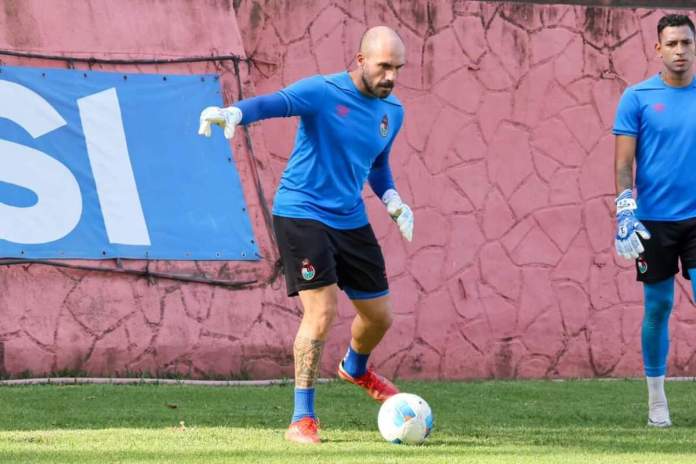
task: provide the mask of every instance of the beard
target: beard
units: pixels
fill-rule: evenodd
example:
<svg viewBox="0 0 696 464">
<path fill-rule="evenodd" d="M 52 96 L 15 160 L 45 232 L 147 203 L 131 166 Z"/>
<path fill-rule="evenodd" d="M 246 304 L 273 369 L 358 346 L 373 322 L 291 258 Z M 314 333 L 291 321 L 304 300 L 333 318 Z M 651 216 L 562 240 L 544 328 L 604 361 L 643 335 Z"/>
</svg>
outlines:
<svg viewBox="0 0 696 464">
<path fill-rule="evenodd" d="M 372 85 L 368 80 L 363 71 L 361 77 L 363 84 L 368 92 L 372 95 L 378 98 L 383 99 L 389 96 L 394 86 L 393 82 L 385 81 L 381 81 L 376 85 Z"/>
</svg>

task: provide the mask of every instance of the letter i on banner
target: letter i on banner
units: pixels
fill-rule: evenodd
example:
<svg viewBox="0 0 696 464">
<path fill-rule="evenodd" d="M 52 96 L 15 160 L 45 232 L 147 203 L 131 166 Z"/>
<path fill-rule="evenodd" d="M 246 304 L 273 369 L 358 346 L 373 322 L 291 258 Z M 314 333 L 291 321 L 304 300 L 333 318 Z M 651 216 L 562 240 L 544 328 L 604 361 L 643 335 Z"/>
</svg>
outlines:
<svg viewBox="0 0 696 464">
<path fill-rule="evenodd" d="M 116 90 L 112 88 L 77 100 L 90 162 L 93 173 L 107 233 L 110 242 L 129 245 L 150 245 L 150 239 L 130 161 L 118 98 Z"/>
</svg>

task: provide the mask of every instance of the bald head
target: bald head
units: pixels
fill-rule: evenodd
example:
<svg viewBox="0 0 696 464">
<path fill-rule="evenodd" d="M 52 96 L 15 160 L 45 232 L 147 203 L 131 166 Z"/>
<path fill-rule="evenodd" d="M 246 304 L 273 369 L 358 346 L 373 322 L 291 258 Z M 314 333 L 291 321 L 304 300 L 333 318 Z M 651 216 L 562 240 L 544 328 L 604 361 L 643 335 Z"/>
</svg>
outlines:
<svg viewBox="0 0 696 464">
<path fill-rule="evenodd" d="M 405 47 L 399 35 L 391 28 L 384 26 L 377 26 L 369 29 L 363 34 L 360 43 L 360 48 L 356 56 L 357 68 L 351 72 L 351 77 L 360 91 L 367 95 L 379 98 L 386 98 L 392 92 L 398 73 L 405 63 Z"/>
<path fill-rule="evenodd" d="M 367 56 L 376 51 L 386 48 L 405 53 L 405 47 L 399 35 L 392 29 L 386 26 L 378 26 L 368 29 L 363 35 L 360 42 L 359 52 Z"/>
</svg>

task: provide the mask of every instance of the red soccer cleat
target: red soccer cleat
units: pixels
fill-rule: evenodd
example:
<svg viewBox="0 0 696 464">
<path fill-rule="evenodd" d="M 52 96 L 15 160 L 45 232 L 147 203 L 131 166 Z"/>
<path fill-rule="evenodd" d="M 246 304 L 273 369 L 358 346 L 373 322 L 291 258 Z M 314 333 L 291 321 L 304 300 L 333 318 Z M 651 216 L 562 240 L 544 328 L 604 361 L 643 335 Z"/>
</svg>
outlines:
<svg viewBox="0 0 696 464">
<path fill-rule="evenodd" d="M 398 388 L 394 385 L 386 378 L 376 373 L 373 369 L 369 368 L 366 373 L 359 377 L 353 377 L 344 370 L 342 362 L 339 362 L 338 375 L 341 379 L 354 384 L 364 389 L 370 397 L 381 403 L 399 392 Z"/>
<path fill-rule="evenodd" d="M 285 439 L 292 442 L 303 444 L 318 444 L 321 440 L 318 433 L 319 429 L 319 422 L 317 418 L 305 417 L 290 424 L 289 428 L 285 433 Z"/>
</svg>

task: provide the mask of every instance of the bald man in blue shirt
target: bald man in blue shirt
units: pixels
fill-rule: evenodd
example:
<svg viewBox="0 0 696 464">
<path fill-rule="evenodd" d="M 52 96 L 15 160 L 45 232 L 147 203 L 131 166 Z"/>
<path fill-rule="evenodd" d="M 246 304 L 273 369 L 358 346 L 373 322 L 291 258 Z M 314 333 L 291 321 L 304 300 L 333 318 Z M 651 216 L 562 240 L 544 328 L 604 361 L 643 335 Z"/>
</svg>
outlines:
<svg viewBox="0 0 696 464">
<path fill-rule="evenodd" d="M 318 422 L 314 410 L 314 386 L 324 343 L 336 314 L 338 288 L 342 289 L 352 301 L 357 313 L 350 328 L 352 337 L 345 356 L 338 366 L 338 376 L 365 389 L 373 399 L 382 402 L 399 391 L 392 383 L 366 366 L 368 357 L 393 322 L 383 254 L 368 221 L 361 193 L 366 180 L 383 203 L 405 238 L 410 241 L 413 234 L 413 213 L 397 193 L 389 164 L 390 150 L 403 122 L 403 109 L 399 100 L 391 93 L 398 74 L 405 63 L 405 47 L 397 33 L 390 28 L 379 26 L 370 29 L 362 36 L 354 70 L 330 75 L 316 75 L 299 81 L 275 93 L 240 101 L 227 108 L 209 107 L 201 113 L 200 134 L 210 136 L 211 124 L 222 127 L 226 138 L 232 137 L 236 126 L 274 117 L 300 116 L 300 120 L 293 150 L 275 196 L 273 210 L 274 229 L 279 247 L 289 296 L 299 296 L 304 313 L 293 347 L 295 366 L 295 410 L 285 438 L 294 442 L 310 444 L 319 443 Z"/>
</svg>

